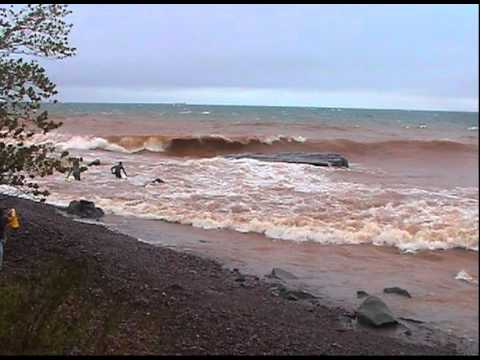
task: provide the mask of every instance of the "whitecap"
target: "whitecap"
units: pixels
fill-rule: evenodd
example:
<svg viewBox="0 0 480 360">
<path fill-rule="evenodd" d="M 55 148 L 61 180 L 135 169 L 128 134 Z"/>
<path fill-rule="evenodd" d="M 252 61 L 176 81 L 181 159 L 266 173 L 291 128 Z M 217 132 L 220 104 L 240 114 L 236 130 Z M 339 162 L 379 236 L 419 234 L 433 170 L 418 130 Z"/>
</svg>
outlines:
<svg viewBox="0 0 480 360">
<path fill-rule="evenodd" d="M 464 270 L 462 270 L 458 272 L 455 277 L 456 280 L 461 280 L 470 283 L 478 285 L 478 280 L 475 279 L 471 276 Z"/>
</svg>

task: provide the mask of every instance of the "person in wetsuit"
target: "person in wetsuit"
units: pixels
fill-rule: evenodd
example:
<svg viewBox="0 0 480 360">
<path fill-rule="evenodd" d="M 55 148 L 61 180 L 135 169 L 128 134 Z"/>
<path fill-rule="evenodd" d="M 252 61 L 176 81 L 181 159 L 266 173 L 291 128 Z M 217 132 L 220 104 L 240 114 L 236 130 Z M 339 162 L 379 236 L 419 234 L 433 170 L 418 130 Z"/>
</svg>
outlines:
<svg viewBox="0 0 480 360">
<path fill-rule="evenodd" d="M 80 161 L 78 158 L 74 158 L 76 159 L 73 159 L 73 163 L 72 167 L 69 171 L 66 177 L 67 180 L 72 173 L 75 180 L 81 181 L 80 176 L 81 172 L 80 165 Z"/>
<path fill-rule="evenodd" d="M 121 178 L 121 173 L 122 169 L 126 177 L 127 176 L 128 176 L 123 166 L 122 162 L 119 162 L 119 163 L 111 168 L 111 173 L 115 175 L 117 178 Z"/>
</svg>

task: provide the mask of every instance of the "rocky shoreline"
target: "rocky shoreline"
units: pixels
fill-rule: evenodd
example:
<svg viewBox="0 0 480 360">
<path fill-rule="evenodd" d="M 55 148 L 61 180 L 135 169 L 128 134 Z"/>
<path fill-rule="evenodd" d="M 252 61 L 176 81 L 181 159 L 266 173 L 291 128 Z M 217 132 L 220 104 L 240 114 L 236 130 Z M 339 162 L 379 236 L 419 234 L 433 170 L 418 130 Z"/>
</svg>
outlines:
<svg viewBox="0 0 480 360">
<path fill-rule="evenodd" d="M 0 195 L 1 207 L 16 207 L 22 223 L 21 229 L 10 237 L 5 248 L 4 267 L 0 274 L 0 354 L 64 354 L 99 355 L 114 354 L 165 355 L 169 354 L 296 355 L 345 355 L 457 354 L 454 343 L 432 347 L 420 344 L 406 343 L 366 328 L 352 328 L 345 324 L 345 319 L 353 316 L 343 310 L 324 306 L 319 299 L 309 297 L 307 293 L 294 292 L 279 286 L 272 286 L 272 282 L 225 269 L 217 262 L 166 248 L 156 247 L 98 225 L 76 222 L 64 216 L 53 206 Z"/>
</svg>

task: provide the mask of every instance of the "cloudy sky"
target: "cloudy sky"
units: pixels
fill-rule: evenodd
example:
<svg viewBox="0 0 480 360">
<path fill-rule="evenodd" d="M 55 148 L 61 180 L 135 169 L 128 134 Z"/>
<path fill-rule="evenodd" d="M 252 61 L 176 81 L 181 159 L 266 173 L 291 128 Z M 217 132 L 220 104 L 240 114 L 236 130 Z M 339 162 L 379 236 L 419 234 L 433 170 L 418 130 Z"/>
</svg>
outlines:
<svg viewBox="0 0 480 360">
<path fill-rule="evenodd" d="M 181 102 L 211 104 L 231 104 L 412 109 L 457 110 L 478 111 L 478 5 L 315 5 L 141 5 L 104 5 L 70 5 L 73 14 L 68 17 L 74 25 L 71 35 L 72 44 L 78 48 L 78 56 L 66 60 L 44 62 L 52 79 L 58 83 L 61 101 L 84 102 Z"/>
</svg>

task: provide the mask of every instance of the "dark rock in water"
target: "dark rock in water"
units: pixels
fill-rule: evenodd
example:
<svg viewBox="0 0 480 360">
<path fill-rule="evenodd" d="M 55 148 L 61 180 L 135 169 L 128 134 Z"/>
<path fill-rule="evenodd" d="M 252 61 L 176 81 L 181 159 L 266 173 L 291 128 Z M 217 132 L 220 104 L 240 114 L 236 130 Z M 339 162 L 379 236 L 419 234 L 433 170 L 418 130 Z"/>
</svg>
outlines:
<svg viewBox="0 0 480 360">
<path fill-rule="evenodd" d="M 363 302 L 360 306 L 357 311 L 357 317 L 359 322 L 364 324 L 373 326 L 378 327 L 390 325 L 394 325 L 398 324 L 398 322 L 385 303 L 379 298 L 375 296 L 368 296 Z"/>
<path fill-rule="evenodd" d="M 96 206 L 93 202 L 84 200 L 78 201 L 71 201 L 67 209 L 66 208 L 67 213 L 78 216 L 82 218 L 99 218 L 104 215 L 104 211 Z"/>
<path fill-rule="evenodd" d="M 157 178 L 153 180 L 152 183 L 166 183 L 162 180 L 163 179 Z"/>
<path fill-rule="evenodd" d="M 293 294 L 289 293 L 286 295 L 286 299 L 293 301 L 297 301 L 299 299 Z"/>
<path fill-rule="evenodd" d="M 363 298 L 368 296 L 370 295 L 366 292 L 362 290 L 358 290 L 360 291 L 357 291 L 357 298 Z"/>
<path fill-rule="evenodd" d="M 385 293 L 390 294 L 396 294 L 410 298 L 411 298 L 411 296 L 407 290 L 397 287 L 389 287 L 391 288 L 386 288 L 382 291 Z"/>
<path fill-rule="evenodd" d="M 317 299 L 317 297 L 309 293 L 302 290 L 291 290 L 287 288 L 282 285 L 278 285 L 273 289 L 272 294 L 276 296 L 279 296 L 285 299 L 294 301 L 301 300 L 306 300 Z"/>
<path fill-rule="evenodd" d="M 403 317 L 399 317 L 399 319 L 415 323 L 416 323 L 420 324 L 425 322 L 423 321 L 418 319 Z"/>
<path fill-rule="evenodd" d="M 291 273 L 286 271 L 279 268 L 273 268 L 270 274 L 266 275 L 266 277 L 271 278 L 273 278 L 281 280 L 291 280 L 298 279 L 295 275 Z"/>
<path fill-rule="evenodd" d="M 241 154 L 224 156 L 225 158 L 232 159 L 238 159 L 247 158 L 271 162 L 280 162 L 293 163 L 308 164 L 316 166 L 320 166 L 349 167 L 348 160 L 339 154 L 333 153 L 306 153 L 300 152 L 296 153 L 284 152 L 286 153 L 269 154 L 271 155 L 247 153 Z"/>
<path fill-rule="evenodd" d="M 317 297 L 309 293 L 302 290 L 289 290 L 288 293 L 298 299 L 303 300 L 312 299 L 316 299 Z"/>
<path fill-rule="evenodd" d="M 89 166 L 96 166 L 101 165 L 100 160 L 98 159 L 95 160 L 87 164 Z"/>
</svg>

